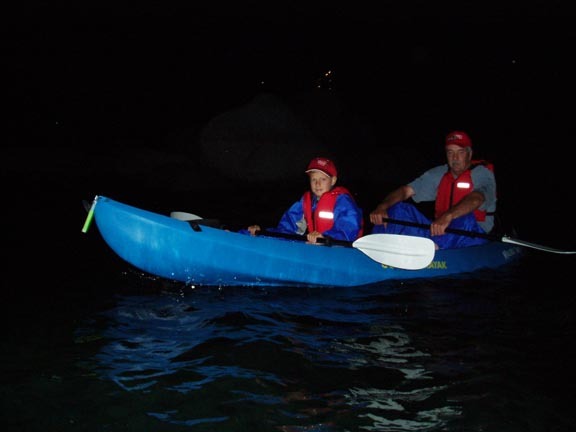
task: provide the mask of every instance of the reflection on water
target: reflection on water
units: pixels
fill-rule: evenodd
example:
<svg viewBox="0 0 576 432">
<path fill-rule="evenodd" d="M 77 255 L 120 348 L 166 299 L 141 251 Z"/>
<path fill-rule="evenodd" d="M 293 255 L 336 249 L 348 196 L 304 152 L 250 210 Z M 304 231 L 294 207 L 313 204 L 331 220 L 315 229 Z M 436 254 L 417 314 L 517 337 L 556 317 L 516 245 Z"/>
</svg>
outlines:
<svg viewBox="0 0 576 432">
<path fill-rule="evenodd" d="M 570 349 L 575 337 L 575 298 L 570 274 L 560 272 L 566 262 L 556 257 L 548 261 L 538 258 L 501 272 L 485 271 L 457 278 L 382 284 L 358 288 L 196 288 L 167 283 L 132 272 L 83 274 L 76 279 L 70 278 L 68 292 L 42 291 L 31 296 L 29 290 L 4 306 L 19 312 L 3 328 L 1 357 L 4 374 L 0 387 L 3 430 L 10 431 L 217 431 L 425 431 L 572 432 L 576 421 L 573 405 L 575 390 L 574 355 Z"/>
<path fill-rule="evenodd" d="M 520 430 L 498 424 L 512 412 L 521 410 L 536 390 L 522 378 L 535 365 L 522 362 L 525 346 L 509 342 L 517 340 L 517 319 L 509 320 L 509 300 L 499 297 L 511 282 L 497 273 L 486 273 L 483 280 L 469 278 L 390 284 L 353 289 L 204 288 L 174 287 L 150 295 L 119 295 L 114 305 L 77 329 L 77 337 L 98 339 L 99 347 L 88 367 L 102 380 L 113 383 L 122 393 L 124 401 L 140 400 L 147 416 L 167 425 L 194 426 L 195 430 L 275 430 L 290 431 L 331 430 L 410 431 L 463 430 L 472 423 L 483 425 L 469 430 Z M 516 401 L 504 415 L 498 406 L 504 401 Z M 532 411 L 533 421 L 538 420 L 539 410 Z"/>
</svg>

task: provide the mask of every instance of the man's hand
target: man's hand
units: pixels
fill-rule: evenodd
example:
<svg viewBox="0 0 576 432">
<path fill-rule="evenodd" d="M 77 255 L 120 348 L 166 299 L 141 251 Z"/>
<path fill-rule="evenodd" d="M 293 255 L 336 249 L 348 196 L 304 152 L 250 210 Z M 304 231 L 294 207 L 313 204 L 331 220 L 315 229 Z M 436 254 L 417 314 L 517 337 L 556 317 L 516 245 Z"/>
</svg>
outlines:
<svg viewBox="0 0 576 432">
<path fill-rule="evenodd" d="M 445 230 L 449 225 L 453 219 L 452 214 L 446 212 L 433 221 L 430 226 L 430 230 L 431 236 L 441 235 L 445 234 Z"/>
<path fill-rule="evenodd" d="M 386 223 L 384 221 L 385 218 L 388 218 L 388 215 L 387 210 L 380 206 L 378 206 L 375 210 L 370 213 L 370 222 L 375 225 L 380 225 L 384 224 L 386 227 Z"/>
</svg>

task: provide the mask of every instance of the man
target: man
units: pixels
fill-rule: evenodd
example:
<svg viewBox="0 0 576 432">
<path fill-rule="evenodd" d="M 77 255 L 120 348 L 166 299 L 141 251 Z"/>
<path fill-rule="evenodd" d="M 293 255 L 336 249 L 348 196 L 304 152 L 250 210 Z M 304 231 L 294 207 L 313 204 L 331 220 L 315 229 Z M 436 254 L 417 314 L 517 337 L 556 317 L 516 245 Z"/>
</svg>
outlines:
<svg viewBox="0 0 576 432">
<path fill-rule="evenodd" d="M 398 188 L 387 195 L 383 201 L 370 214 L 370 221 L 374 224 L 373 233 L 390 233 L 422 236 L 432 238 L 439 249 L 446 249 L 470 246 L 485 243 L 486 239 L 445 233 L 447 227 L 475 232 L 486 233 L 491 231 L 494 225 L 494 213 L 496 209 L 496 183 L 493 171 L 479 161 L 472 161 L 473 150 L 471 138 L 464 131 L 453 131 L 446 136 L 445 147 L 447 163 L 430 169 L 411 182 Z M 430 222 L 414 205 L 404 202 L 410 198 L 415 202 L 435 201 L 435 209 L 434 220 Z M 386 218 L 430 225 L 429 230 L 384 222 Z"/>
</svg>

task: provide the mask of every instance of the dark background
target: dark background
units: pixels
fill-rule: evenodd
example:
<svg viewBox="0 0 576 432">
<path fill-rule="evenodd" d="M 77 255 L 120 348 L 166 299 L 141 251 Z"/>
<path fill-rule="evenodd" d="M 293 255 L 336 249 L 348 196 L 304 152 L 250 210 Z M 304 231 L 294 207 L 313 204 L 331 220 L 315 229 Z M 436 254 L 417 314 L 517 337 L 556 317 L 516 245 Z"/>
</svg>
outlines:
<svg viewBox="0 0 576 432">
<path fill-rule="evenodd" d="M 362 191 L 359 199 L 367 212 L 393 187 L 418 175 L 421 169 L 443 161 L 443 137 L 453 128 L 470 132 L 477 155 L 496 162 L 500 201 L 525 239 L 573 249 L 574 232 L 569 211 L 573 186 L 574 17 L 566 2 L 426 2 L 422 1 L 363 3 L 341 6 L 326 2 L 240 2 L 214 2 L 199 5 L 183 2 L 100 2 L 90 5 L 37 3 L 11 6 L 1 18 L 0 39 L 2 46 L 2 173 L 13 213 L 40 201 L 48 212 L 65 213 L 82 225 L 81 201 L 100 193 L 152 208 L 173 199 L 175 209 L 196 212 L 213 210 L 205 201 L 237 199 L 234 218 L 254 212 L 253 205 L 270 215 L 270 223 L 306 186 L 304 179 L 277 192 L 291 195 L 271 211 L 272 202 L 257 202 L 255 192 L 278 185 L 233 182 L 207 169 L 194 182 L 194 197 L 171 184 L 171 166 L 146 165 L 159 154 L 196 154 L 196 141 L 206 124 L 216 116 L 246 104 L 259 94 L 271 92 L 295 107 L 302 94 L 330 93 L 338 98 L 351 124 L 338 125 L 339 139 L 330 141 L 331 125 L 316 128 L 320 139 L 329 142 L 349 186 Z M 366 169 L 394 155 L 394 170 L 379 175 Z M 142 172 L 135 176 L 118 161 L 142 165 Z M 187 130 L 187 140 L 173 139 Z"/>
</svg>

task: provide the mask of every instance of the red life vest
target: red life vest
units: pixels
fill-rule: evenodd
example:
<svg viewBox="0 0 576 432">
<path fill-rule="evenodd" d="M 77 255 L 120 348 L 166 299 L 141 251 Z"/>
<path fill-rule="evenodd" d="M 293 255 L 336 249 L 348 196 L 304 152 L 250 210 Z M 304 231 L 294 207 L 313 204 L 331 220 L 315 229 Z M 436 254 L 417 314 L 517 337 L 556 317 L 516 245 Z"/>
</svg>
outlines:
<svg viewBox="0 0 576 432">
<path fill-rule="evenodd" d="M 341 186 L 336 186 L 331 190 L 323 194 L 320 198 L 317 204 L 314 212 L 312 212 L 312 193 L 308 191 L 304 193 L 303 206 L 305 219 L 307 224 L 308 232 L 319 231 L 317 232 L 323 233 L 331 229 L 334 224 L 334 208 L 337 197 L 341 194 L 347 194 L 353 197 L 348 190 Z M 363 236 L 362 228 L 358 236 Z"/>
<path fill-rule="evenodd" d="M 482 164 L 492 171 L 494 171 L 493 164 L 482 160 L 473 160 L 469 169 L 465 171 L 456 178 L 454 178 L 449 169 L 443 176 L 439 184 L 435 204 L 435 217 L 438 217 L 454 205 L 458 203 L 474 189 L 471 173 L 471 169 L 478 165 Z M 474 215 L 477 221 L 484 221 L 487 213 L 478 209 L 474 211 Z"/>
</svg>

